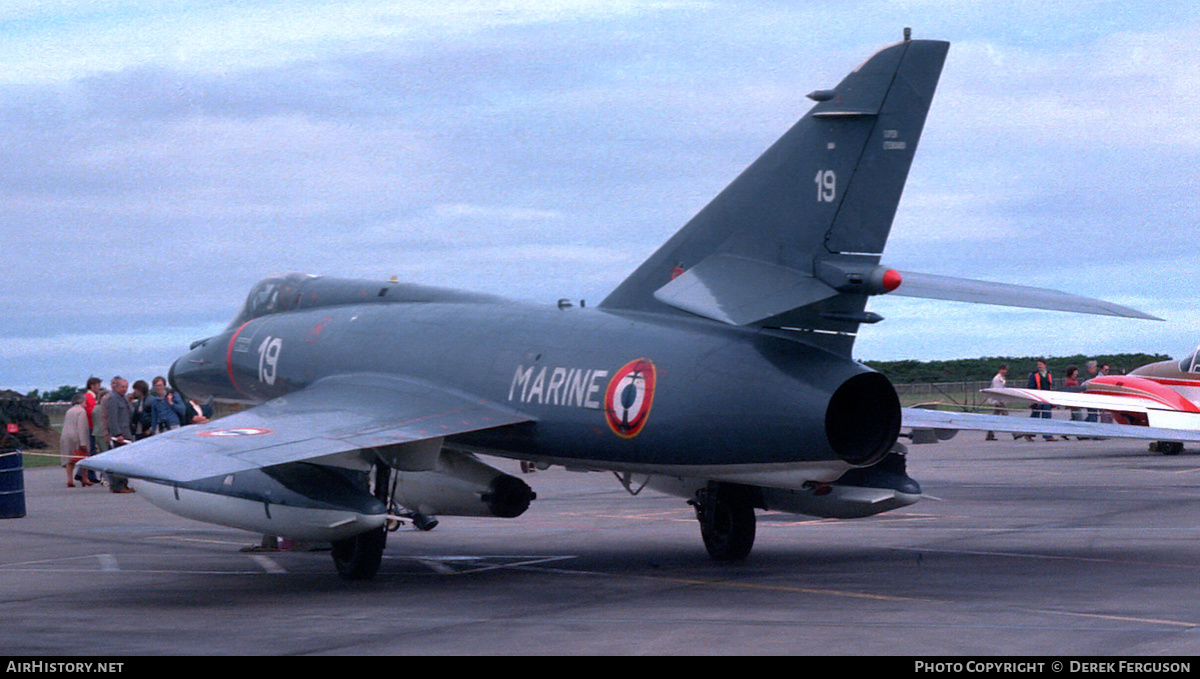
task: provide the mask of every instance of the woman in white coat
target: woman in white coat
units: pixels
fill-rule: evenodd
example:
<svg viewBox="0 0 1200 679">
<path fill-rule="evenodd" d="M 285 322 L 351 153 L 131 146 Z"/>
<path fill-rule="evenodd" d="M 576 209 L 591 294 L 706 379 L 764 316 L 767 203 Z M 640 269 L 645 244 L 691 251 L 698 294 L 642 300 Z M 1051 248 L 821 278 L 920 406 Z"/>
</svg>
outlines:
<svg viewBox="0 0 1200 679">
<path fill-rule="evenodd" d="M 85 395 L 81 392 L 72 398 L 72 405 L 65 414 L 60 441 L 60 448 L 62 464 L 66 467 L 68 476 L 68 487 L 75 487 L 74 480 L 76 463 L 88 456 L 89 432 L 86 412 L 84 405 Z M 81 480 L 81 485 L 85 487 L 94 484 L 83 474 Z"/>
</svg>

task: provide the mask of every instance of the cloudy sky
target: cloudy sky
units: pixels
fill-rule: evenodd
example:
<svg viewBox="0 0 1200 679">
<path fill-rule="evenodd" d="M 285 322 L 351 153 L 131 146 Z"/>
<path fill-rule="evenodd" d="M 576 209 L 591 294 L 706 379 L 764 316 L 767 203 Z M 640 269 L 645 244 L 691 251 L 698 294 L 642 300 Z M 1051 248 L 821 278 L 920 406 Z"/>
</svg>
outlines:
<svg viewBox="0 0 1200 679">
<path fill-rule="evenodd" d="M 1194 295 L 1196 217 L 1200 214 L 1200 14 L 1191 2 L 1082 1 L 664 2 L 557 0 L 530 2 L 287 2 L 10 0 L 0 6 L 0 227 L 4 283 L 0 298 L 0 388 L 45 389 L 119 373 L 133 379 L 162 374 L 188 344 L 225 326 L 255 280 L 291 271 L 448 285 L 550 303 L 561 297 L 598 301 L 810 107 L 804 93 L 828 87 L 911 25 L 915 37 L 949 40 L 952 46 L 883 261 L 900 269 L 1046 287 L 1099 297 L 1162 316 L 1165 323 L 886 298 L 869 306 L 888 320 L 863 329 L 855 349 L 860 360 L 1143 351 L 1182 355 L 1200 341 Z"/>
</svg>

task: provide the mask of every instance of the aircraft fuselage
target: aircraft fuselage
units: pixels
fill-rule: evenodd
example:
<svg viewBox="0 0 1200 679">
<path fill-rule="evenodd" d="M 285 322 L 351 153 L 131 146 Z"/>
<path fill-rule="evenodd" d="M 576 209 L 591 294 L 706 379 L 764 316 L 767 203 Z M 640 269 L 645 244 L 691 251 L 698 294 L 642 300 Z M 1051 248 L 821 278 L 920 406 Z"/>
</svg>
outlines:
<svg viewBox="0 0 1200 679">
<path fill-rule="evenodd" d="M 589 461 L 631 470 L 676 467 L 682 473 L 804 470 L 796 482 L 833 480 L 851 467 L 877 462 L 895 443 L 899 425 L 899 403 L 887 379 L 850 360 L 812 346 L 786 332 L 732 327 L 686 318 L 575 307 L 564 308 L 517 303 L 399 302 L 332 305 L 272 313 L 253 318 L 202 343 L 176 362 L 171 371 L 172 384 L 190 398 L 261 402 L 303 389 L 330 376 L 363 373 L 396 374 L 457 389 L 532 417 L 534 422 L 458 435 L 447 444 L 513 457 L 586 467 Z M 377 285 L 363 280 L 364 290 Z M 782 476 L 775 483 L 792 485 Z"/>
</svg>

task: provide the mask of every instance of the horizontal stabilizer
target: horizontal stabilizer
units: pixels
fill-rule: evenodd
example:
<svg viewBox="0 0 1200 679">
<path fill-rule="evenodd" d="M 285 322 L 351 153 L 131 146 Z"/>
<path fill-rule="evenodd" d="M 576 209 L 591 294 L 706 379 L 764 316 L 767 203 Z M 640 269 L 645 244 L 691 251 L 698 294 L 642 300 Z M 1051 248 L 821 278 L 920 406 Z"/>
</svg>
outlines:
<svg viewBox="0 0 1200 679">
<path fill-rule="evenodd" d="M 834 296 L 838 292 L 817 279 L 791 268 L 730 254 L 717 254 L 707 258 L 655 292 L 653 297 L 671 306 L 710 319 L 741 326 L 750 324 Z"/>
<path fill-rule="evenodd" d="M 1127 307 L 1096 299 L 1053 290 L 911 272 L 900 272 L 903 283 L 890 294 L 901 296 L 1062 311 L 1154 320 L 1164 320 L 1155 316 Z"/>
</svg>

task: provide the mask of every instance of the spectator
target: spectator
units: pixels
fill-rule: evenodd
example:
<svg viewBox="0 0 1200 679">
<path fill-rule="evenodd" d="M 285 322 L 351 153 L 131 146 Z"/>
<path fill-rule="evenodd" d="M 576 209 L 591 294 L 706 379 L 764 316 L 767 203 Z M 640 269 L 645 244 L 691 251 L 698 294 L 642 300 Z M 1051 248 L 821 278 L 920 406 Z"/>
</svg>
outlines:
<svg viewBox="0 0 1200 679">
<path fill-rule="evenodd" d="M 164 377 L 159 376 L 154 378 L 152 383 L 154 392 L 151 398 L 151 433 L 155 434 L 175 429 L 182 425 L 185 412 L 185 406 L 182 396 L 167 388 Z"/>
<path fill-rule="evenodd" d="M 148 437 L 151 433 L 151 415 L 149 407 L 149 385 L 143 380 L 137 380 L 131 387 L 131 429 L 135 441 Z"/>
<path fill-rule="evenodd" d="M 125 445 L 133 440 L 131 425 L 132 410 L 127 395 L 128 381 L 117 375 L 111 382 L 111 391 L 100 401 L 102 418 L 106 421 L 107 439 L 114 448 Z M 127 493 L 134 491 L 128 487 L 128 478 L 107 474 L 109 488 L 112 493 Z"/>
<path fill-rule="evenodd" d="M 1027 389 L 1040 390 L 1053 390 L 1053 379 L 1048 369 L 1045 359 L 1038 359 L 1036 363 L 1037 369 L 1031 373 L 1027 385 Z M 1051 405 L 1047 403 L 1033 403 L 1031 407 L 1031 418 L 1051 419 Z M 1043 438 L 1047 441 L 1056 441 L 1056 437 L 1044 434 Z M 1026 436 L 1027 440 L 1033 441 L 1033 436 Z"/>
<path fill-rule="evenodd" d="M 991 389 L 1000 389 L 1005 388 L 1008 368 L 1007 364 L 1001 364 L 998 368 L 997 373 L 993 378 L 991 384 Z M 993 406 L 992 415 L 1007 415 L 1007 409 L 1003 401 L 996 395 L 991 395 L 986 401 Z M 997 440 L 993 431 L 987 431 L 986 440 Z M 1013 438 L 1015 439 L 1020 436 L 1014 433 Z"/>
<path fill-rule="evenodd" d="M 72 405 L 66 413 L 60 438 L 60 448 L 62 464 L 67 470 L 68 480 L 67 487 L 71 488 L 75 487 L 74 481 L 76 464 L 88 456 L 88 444 L 90 433 L 85 405 L 86 397 L 84 392 L 79 392 L 72 399 Z M 84 487 L 93 485 L 86 475 L 81 475 L 79 479 Z"/>
</svg>

